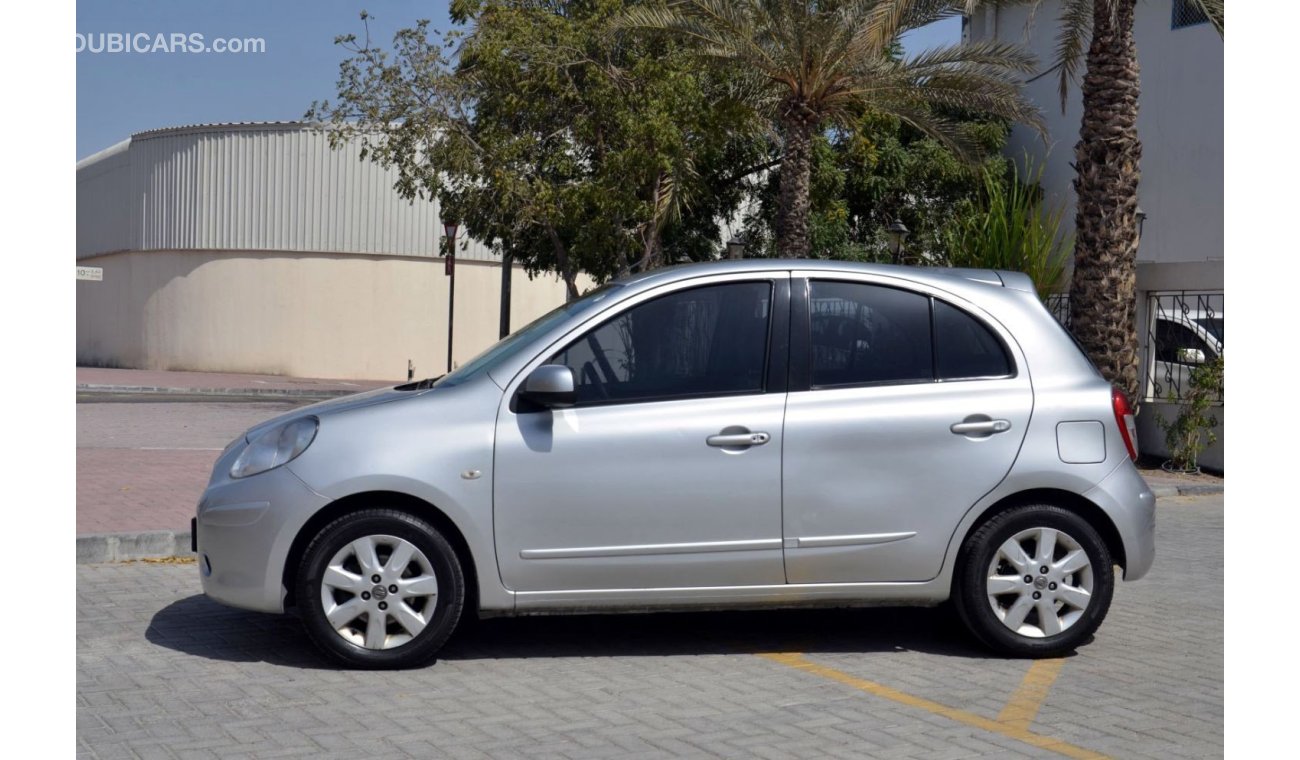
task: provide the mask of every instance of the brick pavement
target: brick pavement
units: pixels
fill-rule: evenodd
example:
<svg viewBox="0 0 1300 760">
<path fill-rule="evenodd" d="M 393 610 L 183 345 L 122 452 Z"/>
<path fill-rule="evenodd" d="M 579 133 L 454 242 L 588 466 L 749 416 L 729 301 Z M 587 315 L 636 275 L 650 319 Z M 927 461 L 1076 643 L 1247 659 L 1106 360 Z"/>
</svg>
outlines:
<svg viewBox="0 0 1300 760">
<path fill-rule="evenodd" d="M 186 530 L 217 455 L 226 444 L 250 426 L 299 406 L 302 402 L 221 402 L 157 403 L 150 401 L 135 403 L 77 403 L 77 534 L 161 530 Z"/>
<path fill-rule="evenodd" d="M 201 596 L 194 565 L 131 564 L 78 566 L 77 685 L 79 758 L 401 757 L 529 758 L 678 757 L 880 757 L 885 758 L 1056 757 L 1050 752 L 758 657 L 757 653 L 797 651 L 812 662 L 991 719 L 995 719 L 1030 667 L 1029 662 L 992 658 L 973 646 L 946 610 L 788 611 L 505 619 L 474 622 L 458 633 L 437 663 L 420 670 L 396 673 L 340 671 L 318 658 L 295 619 L 224 609 Z M 1221 495 L 1160 500 L 1157 563 L 1148 579 L 1119 587 L 1108 619 L 1093 642 L 1065 661 L 1030 729 L 1080 747 L 1124 758 L 1211 757 L 1223 753 L 1223 516 Z"/>
</svg>

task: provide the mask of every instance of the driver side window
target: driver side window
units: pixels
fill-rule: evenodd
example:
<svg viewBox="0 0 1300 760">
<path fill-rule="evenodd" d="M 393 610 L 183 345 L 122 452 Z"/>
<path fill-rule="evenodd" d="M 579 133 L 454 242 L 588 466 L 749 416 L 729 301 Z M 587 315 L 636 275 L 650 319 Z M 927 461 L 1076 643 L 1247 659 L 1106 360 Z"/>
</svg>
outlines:
<svg viewBox="0 0 1300 760">
<path fill-rule="evenodd" d="M 637 305 L 581 336 L 547 362 L 569 366 L 576 377 L 578 406 L 597 404 L 754 393 L 763 392 L 772 294 L 770 281 L 720 284 L 680 291 Z"/>
</svg>

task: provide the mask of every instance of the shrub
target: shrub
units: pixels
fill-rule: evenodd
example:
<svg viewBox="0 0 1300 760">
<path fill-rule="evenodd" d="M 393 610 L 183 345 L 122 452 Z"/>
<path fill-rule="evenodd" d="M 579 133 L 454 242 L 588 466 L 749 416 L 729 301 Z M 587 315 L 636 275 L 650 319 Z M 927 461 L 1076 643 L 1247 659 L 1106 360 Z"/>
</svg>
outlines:
<svg viewBox="0 0 1300 760">
<path fill-rule="evenodd" d="M 958 216 L 947 229 L 952 266 L 1019 271 L 1030 275 L 1040 297 L 1044 300 L 1062 286 L 1066 264 L 1073 246 L 1073 235 L 1059 232 L 1065 211 L 1063 204 L 1049 207 L 1044 202 L 1039 184 L 1043 173 L 1041 165 L 1036 169 L 1026 168 L 1027 182 L 1021 179 L 1018 172 L 1006 180 L 986 170 L 976 213 Z"/>
<path fill-rule="evenodd" d="M 1222 397 L 1223 389 L 1224 360 L 1221 354 L 1213 360 L 1195 367 L 1189 374 L 1189 388 L 1180 400 L 1171 390 L 1169 401 L 1180 403 L 1179 413 L 1172 423 L 1159 416 L 1156 421 L 1164 432 L 1170 459 L 1162 465 L 1165 470 L 1180 472 L 1199 472 L 1198 460 L 1200 453 L 1218 440 L 1212 430 L 1219 422 L 1210 412 L 1213 402 Z"/>
</svg>

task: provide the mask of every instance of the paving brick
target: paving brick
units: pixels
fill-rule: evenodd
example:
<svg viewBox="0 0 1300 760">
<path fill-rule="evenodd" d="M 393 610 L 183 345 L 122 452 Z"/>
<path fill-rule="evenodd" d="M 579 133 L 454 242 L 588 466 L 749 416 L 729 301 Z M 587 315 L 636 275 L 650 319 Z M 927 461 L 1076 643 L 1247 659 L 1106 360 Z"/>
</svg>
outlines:
<svg viewBox="0 0 1300 760">
<path fill-rule="evenodd" d="M 825 610 L 503 619 L 474 622 L 456 635 L 438 661 L 423 670 L 383 673 L 338 670 L 321 661 L 295 618 L 227 609 L 202 598 L 194 566 L 129 563 L 78 566 L 77 729 L 78 758 L 404 757 L 509 758 L 712 758 L 865 757 L 894 758 L 1053 757 L 1053 753 L 752 655 L 797 650 L 812 662 L 991 719 L 996 717 L 1031 666 L 1027 661 L 999 659 L 974 646 L 945 610 Z M 1031 731 L 1116 757 L 1193 758 L 1223 754 L 1223 636 L 1222 496 L 1162 499 L 1158 523 L 1158 560 L 1148 580 L 1118 586 L 1109 618 L 1091 643 L 1068 658 L 1031 725 Z"/>
</svg>

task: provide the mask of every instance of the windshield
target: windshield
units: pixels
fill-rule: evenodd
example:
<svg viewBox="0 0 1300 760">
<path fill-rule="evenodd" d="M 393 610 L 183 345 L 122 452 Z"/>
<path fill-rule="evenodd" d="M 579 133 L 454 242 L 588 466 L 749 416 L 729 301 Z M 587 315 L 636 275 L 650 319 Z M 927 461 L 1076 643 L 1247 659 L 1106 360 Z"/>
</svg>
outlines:
<svg viewBox="0 0 1300 760">
<path fill-rule="evenodd" d="M 454 386 L 475 378 L 493 369 L 511 358 L 520 350 L 529 344 L 531 339 L 572 316 L 585 311 L 601 301 L 622 286 L 617 284 L 606 284 L 573 301 L 568 302 L 547 313 L 493 345 L 466 363 L 434 383 L 435 387 Z"/>
</svg>

